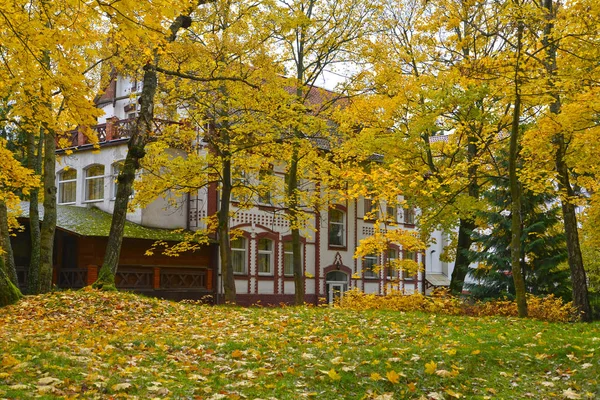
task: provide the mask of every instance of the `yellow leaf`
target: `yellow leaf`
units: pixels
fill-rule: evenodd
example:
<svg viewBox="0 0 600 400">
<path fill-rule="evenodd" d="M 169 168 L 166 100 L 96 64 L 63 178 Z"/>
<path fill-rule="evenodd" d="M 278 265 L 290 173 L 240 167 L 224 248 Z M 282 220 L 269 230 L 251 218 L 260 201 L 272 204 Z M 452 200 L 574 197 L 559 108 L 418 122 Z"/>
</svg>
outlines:
<svg viewBox="0 0 600 400">
<path fill-rule="evenodd" d="M 437 368 L 437 363 L 436 363 L 433 361 L 430 362 L 425 364 L 425 372 L 428 374 L 434 374 Z"/>
<path fill-rule="evenodd" d="M 391 370 L 386 373 L 387 380 L 388 379 L 391 383 L 395 384 L 399 383 L 399 381 L 400 375 L 393 370 Z"/>
<path fill-rule="evenodd" d="M 341 376 L 333 369 L 331 369 L 327 374 L 332 380 L 337 381 L 341 379 Z"/>
<path fill-rule="evenodd" d="M 451 349 L 447 351 L 447 354 L 451 356 L 455 355 L 457 351 L 455 350 L 457 349 Z"/>
<path fill-rule="evenodd" d="M 462 396 L 462 394 L 454 391 L 450 389 L 446 389 L 446 393 L 450 396 L 456 398 L 461 398 Z"/>
<path fill-rule="evenodd" d="M 477 355 L 481 353 L 481 351 L 479 350 L 474 350 L 470 353 L 473 355 Z"/>
<path fill-rule="evenodd" d="M 371 373 L 370 377 L 371 379 L 372 380 L 377 381 L 382 379 L 382 376 L 378 373 Z"/>
<path fill-rule="evenodd" d="M 408 384 L 408 389 L 411 393 L 412 392 L 416 391 L 416 385 L 412 382 Z"/>
<path fill-rule="evenodd" d="M 236 350 L 232 352 L 231 356 L 234 358 L 241 358 L 243 354 L 240 350 Z"/>
</svg>

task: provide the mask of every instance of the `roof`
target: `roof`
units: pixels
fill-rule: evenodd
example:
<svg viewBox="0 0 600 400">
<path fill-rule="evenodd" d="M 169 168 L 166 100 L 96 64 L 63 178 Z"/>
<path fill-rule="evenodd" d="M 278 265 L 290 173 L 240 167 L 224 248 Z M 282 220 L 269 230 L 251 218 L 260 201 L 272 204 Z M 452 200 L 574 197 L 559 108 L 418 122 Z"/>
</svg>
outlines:
<svg viewBox="0 0 600 400">
<path fill-rule="evenodd" d="M 92 208 L 62 205 L 57 205 L 57 228 L 83 236 L 108 237 L 112 220 L 112 215 L 97 208 Z M 124 234 L 125 238 L 139 239 L 181 241 L 185 239 L 183 232 L 172 230 L 145 227 L 126 220 Z M 29 202 L 21 202 L 21 217 L 25 218 L 29 217 Z M 43 208 L 40 204 L 40 219 L 43 219 L 44 212 Z"/>
<path fill-rule="evenodd" d="M 425 278 L 428 283 L 435 287 L 446 286 L 450 286 L 450 280 L 445 274 L 439 273 L 427 273 Z"/>
</svg>

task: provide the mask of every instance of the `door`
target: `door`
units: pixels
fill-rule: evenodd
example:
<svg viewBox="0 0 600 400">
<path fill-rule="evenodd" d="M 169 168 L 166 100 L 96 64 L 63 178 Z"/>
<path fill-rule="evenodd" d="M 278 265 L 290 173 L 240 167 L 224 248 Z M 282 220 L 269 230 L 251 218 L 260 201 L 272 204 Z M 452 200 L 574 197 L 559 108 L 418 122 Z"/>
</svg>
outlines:
<svg viewBox="0 0 600 400">
<path fill-rule="evenodd" d="M 329 304 L 333 304 L 340 301 L 343 296 L 345 284 L 341 283 L 330 283 L 329 285 L 329 289 L 328 300 Z"/>
<path fill-rule="evenodd" d="M 344 292 L 348 289 L 348 277 L 346 273 L 339 271 L 332 271 L 327 274 L 326 279 L 326 286 L 328 303 L 333 304 L 337 301 L 341 300 Z"/>
</svg>

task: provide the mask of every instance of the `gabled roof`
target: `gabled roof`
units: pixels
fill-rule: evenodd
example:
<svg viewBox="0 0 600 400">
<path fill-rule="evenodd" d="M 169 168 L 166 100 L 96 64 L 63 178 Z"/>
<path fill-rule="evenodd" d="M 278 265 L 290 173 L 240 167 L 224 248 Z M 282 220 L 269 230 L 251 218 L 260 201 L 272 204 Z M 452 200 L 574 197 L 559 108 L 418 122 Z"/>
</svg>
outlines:
<svg viewBox="0 0 600 400">
<path fill-rule="evenodd" d="M 109 237 L 112 215 L 96 208 L 81 207 L 64 205 L 57 205 L 57 228 L 73 233 L 80 236 L 103 237 Z M 124 235 L 125 238 L 156 240 L 180 241 L 184 240 L 184 234 L 178 231 L 165 229 L 149 228 L 126 220 Z M 20 217 L 29 218 L 29 202 L 21 202 L 21 207 L 22 211 Z M 44 211 L 43 206 L 40 205 L 40 219 L 43 219 Z"/>
</svg>

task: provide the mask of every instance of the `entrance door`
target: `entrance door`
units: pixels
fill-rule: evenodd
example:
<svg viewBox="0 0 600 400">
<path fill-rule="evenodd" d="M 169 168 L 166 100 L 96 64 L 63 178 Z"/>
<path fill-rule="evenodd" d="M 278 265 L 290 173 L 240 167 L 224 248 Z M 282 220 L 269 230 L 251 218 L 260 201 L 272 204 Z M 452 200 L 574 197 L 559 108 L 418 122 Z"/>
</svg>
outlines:
<svg viewBox="0 0 600 400">
<path fill-rule="evenodd" d="M 330 283 L 329 285 L 329 289 L 328 300 L 329 304 L 333 304 L 340 301 L 343 296 L 345 284 L 339 283 Z"/>
<path fill-rule="evenodd" d="M 326 279 L 326 283 L 328 298 L 328 303 L 332 304 L 342 299 L 344 293 L 348 288 L 348 279 L 347 275 L 343 272 L 339 271 L 332 271 L 327 274 Z"/>
</svg>

